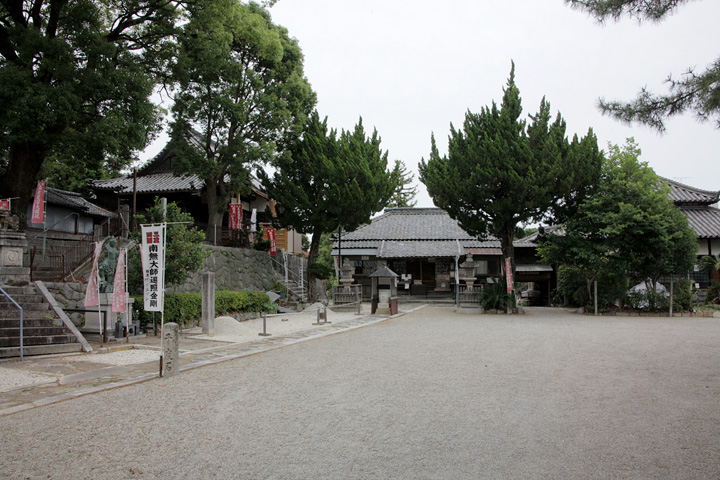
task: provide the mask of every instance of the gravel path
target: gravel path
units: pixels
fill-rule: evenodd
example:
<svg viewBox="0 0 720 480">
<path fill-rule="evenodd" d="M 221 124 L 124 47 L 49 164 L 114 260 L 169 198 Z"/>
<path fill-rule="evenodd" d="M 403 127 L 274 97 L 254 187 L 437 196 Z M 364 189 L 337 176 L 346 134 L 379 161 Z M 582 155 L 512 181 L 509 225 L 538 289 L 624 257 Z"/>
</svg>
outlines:
<svg viewBox="0 0 720 480">
<path fill-rule="evenodd" d="M 256 341 L 260 338 L 258 334 L 263 331 L 263 321 L 261 317 L 240 322 L 230 317 L 219 317 L 215 323 L 215 335 L 211 336 L 202 335 L 200 327 L 185 330 L 185 338 L 194 340 L 188 348 L 189 342 L 181 342 L 181 354 L 194 348 L 210 348 L 206 345 L 220 345 L 224 343 L 244 343 Z M 160 354 L 159 347 L 155 345 L 155 350 L 136 349 L 116 351 L 108 353 L 74 354 L 53 356 L 51 363 L 71 368 L 72 364 L 85 363 L 112 366 L 131 365 L 158 361 Z M 59 381 L 69 368 L 61 369 L 64 371 L 41 371 L 45 366 L 36 367 L 26 356 L 26 362 L 12 361 L 0 364 L 0 393 L 35 384 Z M 271 315 L 267 316 L 265 330 L 272 335 L 282 335 L 310 328 L 317 319 L 317 310 L 323 308 L 319 303 L 308 306 L 303 312 L 297 313 Z M 327 314 L 330 321 L 340 322 L 357 318 L 358 314 L 351 312 L 334 312 L 328 309 Z M 369 303 L 362 307 L 362 315 L 369 315 Z M 123 347 L 121 342 L 114 346 Z M 206 341 L 203 345 L 199 341 Z"/>
<path fill-rule="evenodd" d="M 581 317 L 556 310 L 532 310 L 528 316 L 457 315 L 447 308 L 425 308 L 411 314 L 371 326 L 184 373 L 0 418 L 3 440 L 0 444 L 0 478 L 119 478 L 388 479 L 569 478 L 720 478 L 720 322 L 712 318 Z"/>
</svg>

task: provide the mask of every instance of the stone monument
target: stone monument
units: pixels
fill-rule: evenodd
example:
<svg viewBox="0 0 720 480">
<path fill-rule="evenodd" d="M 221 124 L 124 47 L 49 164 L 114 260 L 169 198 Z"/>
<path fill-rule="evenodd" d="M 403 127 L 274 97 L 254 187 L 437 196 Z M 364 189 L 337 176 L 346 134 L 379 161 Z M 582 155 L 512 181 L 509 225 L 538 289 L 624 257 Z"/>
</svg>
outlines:
<svg viewBox="0 0 720 480">
<path fill-rule="evenodd" d="M 30 282 L 30 267 L 23 266 L 24 253 L 28 247 L 28 243 L 25 232 L 21 232 L 17 231 L 19 226 L 18 216 L 14 215 L 8 210 L 0 210 L 0 285 L 24 285 Z"/>
<path fill-rule="evenodd" d="M 162 338 L 163 341 L 162 376 L 167 377 L 172 376 L 179 373 L 180 364 L 179 353 L 179 324 L 170 322 L 163 325 Z"/>
</svg>

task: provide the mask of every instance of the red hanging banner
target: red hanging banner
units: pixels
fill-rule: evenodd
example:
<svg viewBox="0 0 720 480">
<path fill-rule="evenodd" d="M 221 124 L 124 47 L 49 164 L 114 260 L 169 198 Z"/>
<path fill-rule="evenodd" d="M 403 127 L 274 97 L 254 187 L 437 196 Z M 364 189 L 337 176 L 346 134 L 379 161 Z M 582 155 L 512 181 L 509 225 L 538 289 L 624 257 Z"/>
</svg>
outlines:
<svg viewBox="0 0 720 480">
<path fill-rule="evenodd" d="M 45 219 L 45 200 L 46 184 L 46 180 L 41 180 L 43 181 L 38 182 L 35 193 L 32 209 L 31 223 L 44 223 Z"/>
<path fill-rule="evenodd" d="M 97 306 L 99 301 L 98 294 L 99 296 L 98 283 L 98 262 L 102 249 L 103 242 L 101 241 L 95 243 L 94 258 L 84 301 L 84 306 Z"/>
<path fill-rule="evenodd" d="M 275 229 L 273 228 L 268 228 L 266 231 L 267 237 L 268 239 L 271 243 L 270 248 L 270 252 L 271 254 L 275 254 L 277 253 L 276 244 Z"/>
<path fill-rule="evenodd" d="M 508 292 L 512 292 L 514 289 L 512 273 L 511 264 L 511 259 L 506 257 L 505 262 L 505 272 L 506 276 L 507 290 Z"/>
<path fill-rule="evenodd" d="M 241 230 L 243 214 L 242 208 L 242 204 L 229 204 L 230 213 L 229 222 L 231 230 Z"/>
<path fill-rule="evenodd" d="M 126 280 L 125 276 L 126 264 L 126 250 L 123 249 L 118 257 L 118 260 L 115 272 L 113 284 L 113 297 L 112 312 L 122 313 L 126 312 Z"/>
<path fill-rule="evenodd" d="M 0 210 L 10 210 L 11 208 L 10 203 L 10 199 L 3 199 L 1 200 L 0 201 Z"/>
</svg>

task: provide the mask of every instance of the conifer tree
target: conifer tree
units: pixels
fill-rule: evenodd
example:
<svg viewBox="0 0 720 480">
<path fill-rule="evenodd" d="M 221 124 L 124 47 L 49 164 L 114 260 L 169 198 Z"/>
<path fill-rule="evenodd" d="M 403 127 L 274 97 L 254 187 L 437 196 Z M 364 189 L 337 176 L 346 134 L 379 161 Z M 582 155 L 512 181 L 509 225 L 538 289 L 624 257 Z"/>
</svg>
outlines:
<svg viewBox="0 0 720 480">
<path fill-rule="evenodd" d="M 573 212 L 579 202 L 587 195 L 599 174 L 602 155 L 598 148 L 596 138 L 591 130 L 580 140 L 576 134 L 571 142 L 565 136 L 566 125 L 559 113 L 552 122 L 549 103 L 543 98 L 538 113 L 530 116 L 530 125 L 520 118 L 522 111 L 519 90 L 515 84 L 513 64 L 500 108 L 494 102 L 479 113 L 467 112 L 462 130 L 457 130 L 451 125 L 447 156 L 440 157 L 433 135 L 430 156 L 427 162 L 423 159 L 420 165 L 420 176 L 436 206 L 444 209 L 469 233 L 483 239 L 493 236 L 500 240 L 503 256 L 510 259 L 514 271 L 513 239 L 517 224 L 549 218 L 560 222 Z"/>
<path fill-rule="evenodd" d="M 395 160 L 395 166 L 394 170 L 398 179 L 398 184 L 386 208 L 413 207 L 418 203 L 415 199 L 417 192 L 417 187 L 413 185 L 414 177 L 412 173 L 407 171 L 405 164 L 399 160 Z"/>
<path fill-rule="evenodd" d="M 344 231 L 351 231 L 370 220 L 371 216 L 384 208 L 397 185 L 397 173 L 388 169 L 387 153 L 380 149 L 380 138 L 375 130 L 370 138 L 366 136 L 361 119 L 352 131 L 328 130 L 327 118 L 321 121 L 317 112 L 313 112 L 300 140 L 293 143 L 286 154 L 278 157 L 274 163 L 277 170 L 271 178 L 263 171 L 257 171 L 269 196 L 278 202 L 276 222 L 280 227 L 291 227 L 301 233 L 313 234 L 309 254 L 309 265 L 316 263 L 323 234 L 333 232 L 342 227 Z M 310 289 L 312 295 L 315 279 L 310 275 Z"/>
</svg>

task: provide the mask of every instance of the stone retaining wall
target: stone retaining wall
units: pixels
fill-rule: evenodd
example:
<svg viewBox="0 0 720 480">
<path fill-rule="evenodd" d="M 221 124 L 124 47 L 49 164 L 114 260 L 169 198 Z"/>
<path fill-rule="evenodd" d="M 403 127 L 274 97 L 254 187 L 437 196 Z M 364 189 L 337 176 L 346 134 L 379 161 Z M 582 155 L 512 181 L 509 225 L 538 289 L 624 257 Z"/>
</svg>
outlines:
<svg viewBox="0 0 720 480">
<path fill-rule="evenodd" d="M 216 290 L 246 290 L 269 291 L 274 280 L 274 272 L 268 253 L 255 250 L 223 247 L 207 246 L 210 254 L 201 268 L 189 276 L 183 284 L 175 287 L 170 287 L 167 291 L 178 292 L 200 292 L 202 287 L 202 272 L 215 272 Z"/>
<path fill-rule="evenodd" d="M 85 307 L 84 303 L 86 284 L 80 283 L 44 282 L 44 284 L 60 306 L 65 312 L 71 320 L 75 326 L 80 327 L 83 322 L 83 313 L 73 312 L 72 309 L 92 309 L 92 307 Z"/>
</svg>

